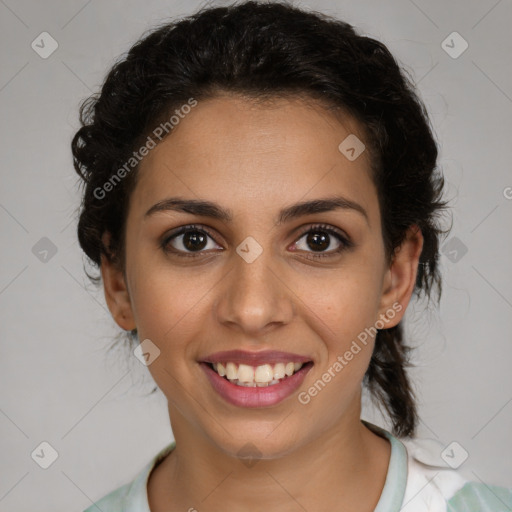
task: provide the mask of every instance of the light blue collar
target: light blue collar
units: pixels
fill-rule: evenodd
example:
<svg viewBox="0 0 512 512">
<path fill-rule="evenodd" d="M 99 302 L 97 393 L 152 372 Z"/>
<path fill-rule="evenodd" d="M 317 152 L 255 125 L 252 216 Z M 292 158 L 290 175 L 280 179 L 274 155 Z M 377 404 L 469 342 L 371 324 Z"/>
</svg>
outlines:
<svg viewBox="0 0 512 512">
<path fill-rule="evenodd" d="M 397 438 L 387 431 L 366 421 L 362 420 L 365 425 L 376 434 L 387 439 L 391 444 L 391 453 L 384 487 L 374 512 L 399 512 L 403 502 L 407 481 L 407 451 L 403 443 Z"/>
</svg>

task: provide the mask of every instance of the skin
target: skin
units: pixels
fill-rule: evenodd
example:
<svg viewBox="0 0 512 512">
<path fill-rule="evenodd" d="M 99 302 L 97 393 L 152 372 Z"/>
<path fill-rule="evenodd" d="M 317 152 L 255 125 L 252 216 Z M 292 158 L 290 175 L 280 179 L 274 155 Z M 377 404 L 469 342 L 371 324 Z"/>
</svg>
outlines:
<svg viewBox="0 0 512 512">
<path fill-rule="evenodd" d="M 147 487 L 152 512 L 196 509 L 201 512 L 228 510 L 335 510 L 372 511 L 376 505 L 384 485 L 390 453 L 390 443 L 361 424 L 361 384 L 373 350 L 373 339 L 305 406 L 298 401 L 296 393 L 273 407 L 249 409 L 228 404 L 212 388 L 197 361 L 211 353 L 236 348 L 250 351 L 281 350 L 308 356 L 315 363 L 297 392 L 305 391 L 346 351 L 361 332 L 399 304 L 403 307 L 385 325 L 390 328 L 401 320 L 413 291 L 423 240 L 420 230 L 412 227 L 390 264 L 385 255 L 377 193 L 369 172 L 368 152 L 350 162 L 337 147 L 351 133 L 364 140 L 356 123 L 348 117 L 339 120 L 318 105 L 298 99 L 277 99 L 270 104 L 259 104 L 228 94 L 200 102 L 140 164 L 138 181 L 130 199 L 126 232 L 126 265 L 124 270 L 103 257 L 101 268 L 107 304 L 117 324 L 127 331 L 137 327 L 140 341 L 149 338 L 162 352 L 148 368 L 167 400 L 176 449 L 153 470 Z M 189 258 L 166 253 L 159 244 L 175 229 L 191 223 L 205 227 L 212 235 L 199 257 Z M 298 202 L 337 194 L 363 206 L 367 217 L 353 209 L 340 209 L 307 215 L 278 225 L 274 221 L 280 209 Z M 145 213 L 161 199 L 176 197 L 214 201 L 234 214 L 231 223 L 177 211 L 160 211 L 147 217 Z M 342 245 L 332 234 L 324 258 L 310 258 L 320 252 L 307 242 L 307 229 L 318 222 L 341 230 L 354 244 L 337 254 L 333 251 Z M 254 262 L 248 264 L 235 250 L 248 235 L 254 238 L 264 251 Z M 236 453 L 249 442 L 256 446 L 262 458 L 249 468 Z M 166 245 L 186 253 L 181 236 Z"/>
</svg>

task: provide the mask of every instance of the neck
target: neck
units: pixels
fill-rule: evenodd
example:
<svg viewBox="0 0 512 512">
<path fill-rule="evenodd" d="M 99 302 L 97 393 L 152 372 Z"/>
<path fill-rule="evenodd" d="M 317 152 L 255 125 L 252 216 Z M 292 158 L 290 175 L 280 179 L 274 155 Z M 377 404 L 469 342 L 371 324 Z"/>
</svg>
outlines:
<svg viewBox="0 0 512 512">
<path fill-rule="evenodd" d="M 209 439 L 195 432 L 176 409 L 171 412 L 173 432 L 176 440 L 176 447 L 166 459 L 153 471 L 148 484 L 148 493 L 152 512 L 175 510 L 195 510 L 212 512 L 241 509 L 248 512 L 265 508 L 282 512 L 302 510 L 336 510 L 373 511 L 378 501 L 384 485 L 390 454 L 390 443 L 372 432 L 359 421 L 359 410 L 356 418 L 337 423 L 320 436 L 295 448 L 284 456 L 273 459 L 242 460 L 225 453 Z"/>
</svg>

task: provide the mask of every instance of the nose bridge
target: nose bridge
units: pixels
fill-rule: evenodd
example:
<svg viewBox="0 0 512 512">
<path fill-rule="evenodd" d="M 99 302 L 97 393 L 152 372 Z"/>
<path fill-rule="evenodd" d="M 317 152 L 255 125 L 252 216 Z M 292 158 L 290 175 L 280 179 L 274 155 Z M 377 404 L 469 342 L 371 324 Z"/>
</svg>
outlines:
<svg viewBox="0 0 512 512">
<path fill-rule="evenodd" d="M 253 237 L 247 237 L 236 249 L 232 256 L 234 267 L 228 275 L 218 304 L 217 316 L 221 323 L 237 324 L 240 329 L 254 334 L 266 328 L 269 324 L 284 323 L 289 322 L 293 314 L 293 303 L 286 287 L 283 283 L 270 247 L 263 248 Z"/>
</svg>

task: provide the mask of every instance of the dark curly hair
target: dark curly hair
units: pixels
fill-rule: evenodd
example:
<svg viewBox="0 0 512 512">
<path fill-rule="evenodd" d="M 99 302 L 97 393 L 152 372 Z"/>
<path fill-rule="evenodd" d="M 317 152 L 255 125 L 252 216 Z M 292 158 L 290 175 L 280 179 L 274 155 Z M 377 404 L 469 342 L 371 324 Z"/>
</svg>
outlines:
<svg viewBox="0 0 512 512">
<path fill-rule="evenodd" d="M 285 3 L 249 1 L 229 6 L 203 9 L 191 16 L 155 27 L 141 38 L 110 70 L 99 92 L 83 101 L 80 108 L 81 127 L 72 140 L 73 165 L 83 181 L 84 188 L 77 231 L 80 245 L 94 265 L 100 266 L 102 254 L 124 267 L 124 235 L 129 197 L 136 183 L 137 165 L 122 180 L 112 181 L 118 172 L 157 125 L 192 98 L 199 101 L 224 93 L 237 94 L 256 100 L 289 97 L 317 100 L 329 110 L 349 113 L 361 125 L 372 164 L 371 174 L 378 193 L 382 222 L 382 233 L 389 262 L 403 241 L 408 228 L 415 225 L 421 229 L 424 239 L 414 294 L 430 297 L 432 289 L 441 294 L 441 281 L 438 266 L 439 241 L 442 234 L 438 217 L 447 204 L 442 200 L 443 178 L 437 167 L 438 151 L 427 112 L 410 79 L 382 42 L 358 34 L 350 24 L 316 12 L 307 12 Z M 365 376 L 365 383 L 375 399 L 389 414 L 395 435 L 409 436 L 414 434 L 417 418 L 414 396 L 406 371 L 409 350 L 400 325 L 378 331 L 373 355 Z M 112 185 L 106 198 L 100 192 L 109 180 Z M 111 236 L 109 246 L 103 245 L 102 236 L 107 231 Z M 98 284 L 101 277 L 88 276 Z"/>
</svg>

